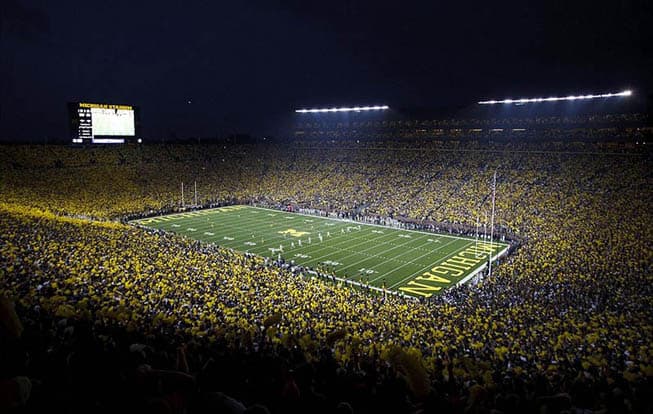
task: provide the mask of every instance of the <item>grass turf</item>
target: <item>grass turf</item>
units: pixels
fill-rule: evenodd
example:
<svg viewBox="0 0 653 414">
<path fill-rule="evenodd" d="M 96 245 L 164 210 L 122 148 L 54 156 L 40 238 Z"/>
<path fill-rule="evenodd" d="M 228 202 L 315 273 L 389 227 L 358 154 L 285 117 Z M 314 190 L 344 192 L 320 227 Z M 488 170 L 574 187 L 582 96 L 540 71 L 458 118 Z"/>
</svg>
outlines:
<svg viewBox="0 0 653 414">
<path fill-rule="evenodd" d="M 144 226 L 177 233 L 195 239 L 275 259 L 279 257 L 297 264 L 329 272 L 339 278 L 416 297 L 429 297 L 467 279 L 487 265 L 489 255 L 495 257 L 509 246 L 505 243 L 489 243 L 467 237 L 406 230 L 342 220 L 241 205 L 196 211 L 142 219 L 133 222 Z"/>
</svg>

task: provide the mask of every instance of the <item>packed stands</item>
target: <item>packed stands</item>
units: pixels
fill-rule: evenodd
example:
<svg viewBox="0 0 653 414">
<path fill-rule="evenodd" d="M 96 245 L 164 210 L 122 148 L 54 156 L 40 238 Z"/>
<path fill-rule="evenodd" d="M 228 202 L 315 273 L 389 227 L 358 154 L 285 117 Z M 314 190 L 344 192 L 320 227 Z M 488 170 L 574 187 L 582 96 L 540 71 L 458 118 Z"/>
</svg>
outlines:
<svg viewBox="0 0 653 414">
<path fill-rule="evenodd" d="M 0 148 L 0 292 L 3 296 L 2 404 L 34 412 L 56 408 L 62 411 L 251 412 L 496 412 L 650 412 L 653 365 L 652 282 L 651 153 L 645 145 L 565 142 L 564 136 L 549 142 L 493 143 L 478 140 L 338 142 L 305 141 L 287 145 L 158 145 L 74 148 L 51 146 L 5 146 Z M 252 256 L 125 224 L 125 218 L 178 210 L 180 206 L 180 183 L 198 183 L 199 205 L 254 202 L 282 206 L 290 203 L 322 210 L 343 211 L 437 223 L 472 225 L 485 211 L 490 178 L 497 171 L 497 224 L 524 239 L 523 245 L 477 285 L 458 287 L 427 301 L 377 296 L 296 274 Z"/>
<path fill-rule="evenodd" d="M 422 119 L 404 118 L 400 116 L 368 119 L 328 118 L 313 116 L 308 116 L 298 120 L 294 126 L 294 136 L 301 140 L 341 140 L 378 141 L 382 140 L 391 141 L 425 139 L 454 140 L 458 139 L 488 141 L 518 140 L 524 142 L 552 142 L 564 137 L 564 141 L 585 142 L 594 143 L 602 141 L 641 141 L 652 133 L 650 115 L 642 113 L 628 113 L 582 114 L 562 116 L 524 115 L 511 117 L 504 114 L 500 116 L 467 117 L 443 119 Z"/>
</svg>

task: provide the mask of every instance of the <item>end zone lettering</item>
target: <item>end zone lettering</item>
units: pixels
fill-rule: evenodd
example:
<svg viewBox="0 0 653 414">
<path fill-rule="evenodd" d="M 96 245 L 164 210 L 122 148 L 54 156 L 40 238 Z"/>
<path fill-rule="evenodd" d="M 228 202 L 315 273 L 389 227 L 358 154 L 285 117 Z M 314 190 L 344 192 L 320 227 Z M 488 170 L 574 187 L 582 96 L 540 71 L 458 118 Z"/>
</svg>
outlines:
<svg viewBox="0 0 653 414">
<path fill-rule="evenodd" d="M 482 242 L 477 245 L 473 245 L 459 252 L 455 255 L 440 263 L 433 267 L 430 271 L 423 274 L 408 282 L 405 286 L 399 287 L 399 291 L 427 298 L 439 291 L 444 287 L 448 287 L 456 282 L 454 278 L 458 279 L 464 275 L 466 271 L 473 268 L 481 262 L 487 260 L 488 256 L 499 249 L 499 245 Z"/>
</svg>

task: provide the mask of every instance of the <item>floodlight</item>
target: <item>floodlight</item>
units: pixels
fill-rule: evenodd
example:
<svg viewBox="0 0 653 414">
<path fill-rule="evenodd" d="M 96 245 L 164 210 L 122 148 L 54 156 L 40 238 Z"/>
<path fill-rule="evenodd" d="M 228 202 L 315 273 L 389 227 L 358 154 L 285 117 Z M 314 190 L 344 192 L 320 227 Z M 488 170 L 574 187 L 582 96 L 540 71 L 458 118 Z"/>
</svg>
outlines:
<svg viewBox="0 0 653 414">
<path fill-rule="evenodd" d="M 367 111 L 388 110 L 390 106 L 384 105 L 377 105 L 375 106 L 366 106 L 344 107 L 320 108 L 302 109 L 298 109 L 294 111 L 297 113 L 322 113 L 345 112 L 356 112 Z"/>
<path fill-rule="evenodd" d="M 601 98 L 624 97 L 631 96 L 633 92 L 630 90 L 624 90 L 624 91 L 613 93 L 594 94 L 576 95 L 571 95 L 563 97 L 558 97 L 552 96 L 545 98 L 528 98 L 495 100 L 480 101 L 477 103 L 483 105 L 504 104 L 518 104 L 542 102 L 568 101 L 598 99 Z"/>
</svg>

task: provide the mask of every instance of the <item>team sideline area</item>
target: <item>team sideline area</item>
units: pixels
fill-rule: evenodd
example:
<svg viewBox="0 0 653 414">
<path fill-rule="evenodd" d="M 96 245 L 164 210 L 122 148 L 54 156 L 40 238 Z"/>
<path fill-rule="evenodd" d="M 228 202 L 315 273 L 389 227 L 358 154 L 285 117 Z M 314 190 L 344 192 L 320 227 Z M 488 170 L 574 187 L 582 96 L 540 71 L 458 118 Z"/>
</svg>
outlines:
<svg viewBox="0 0 653 414">
<path fill-rule="evenodd" d="M 405 230 L 350 221 L 280 211 L 241 205 L 235 205 L 209 210 L 195 211 L 138 220 L 134 223 L 185 235 L 191 238 L 267 257 L 317 270 L 321 274 L 329 274 L 358 286 L 392 291 L 417 297 L 427 298 L 459 283 L 463 283 L 485 267 L 490 257 L 494 257 L 507 250 L 507 243 L 480 241 L 476 238 Z"/>
</svg>

